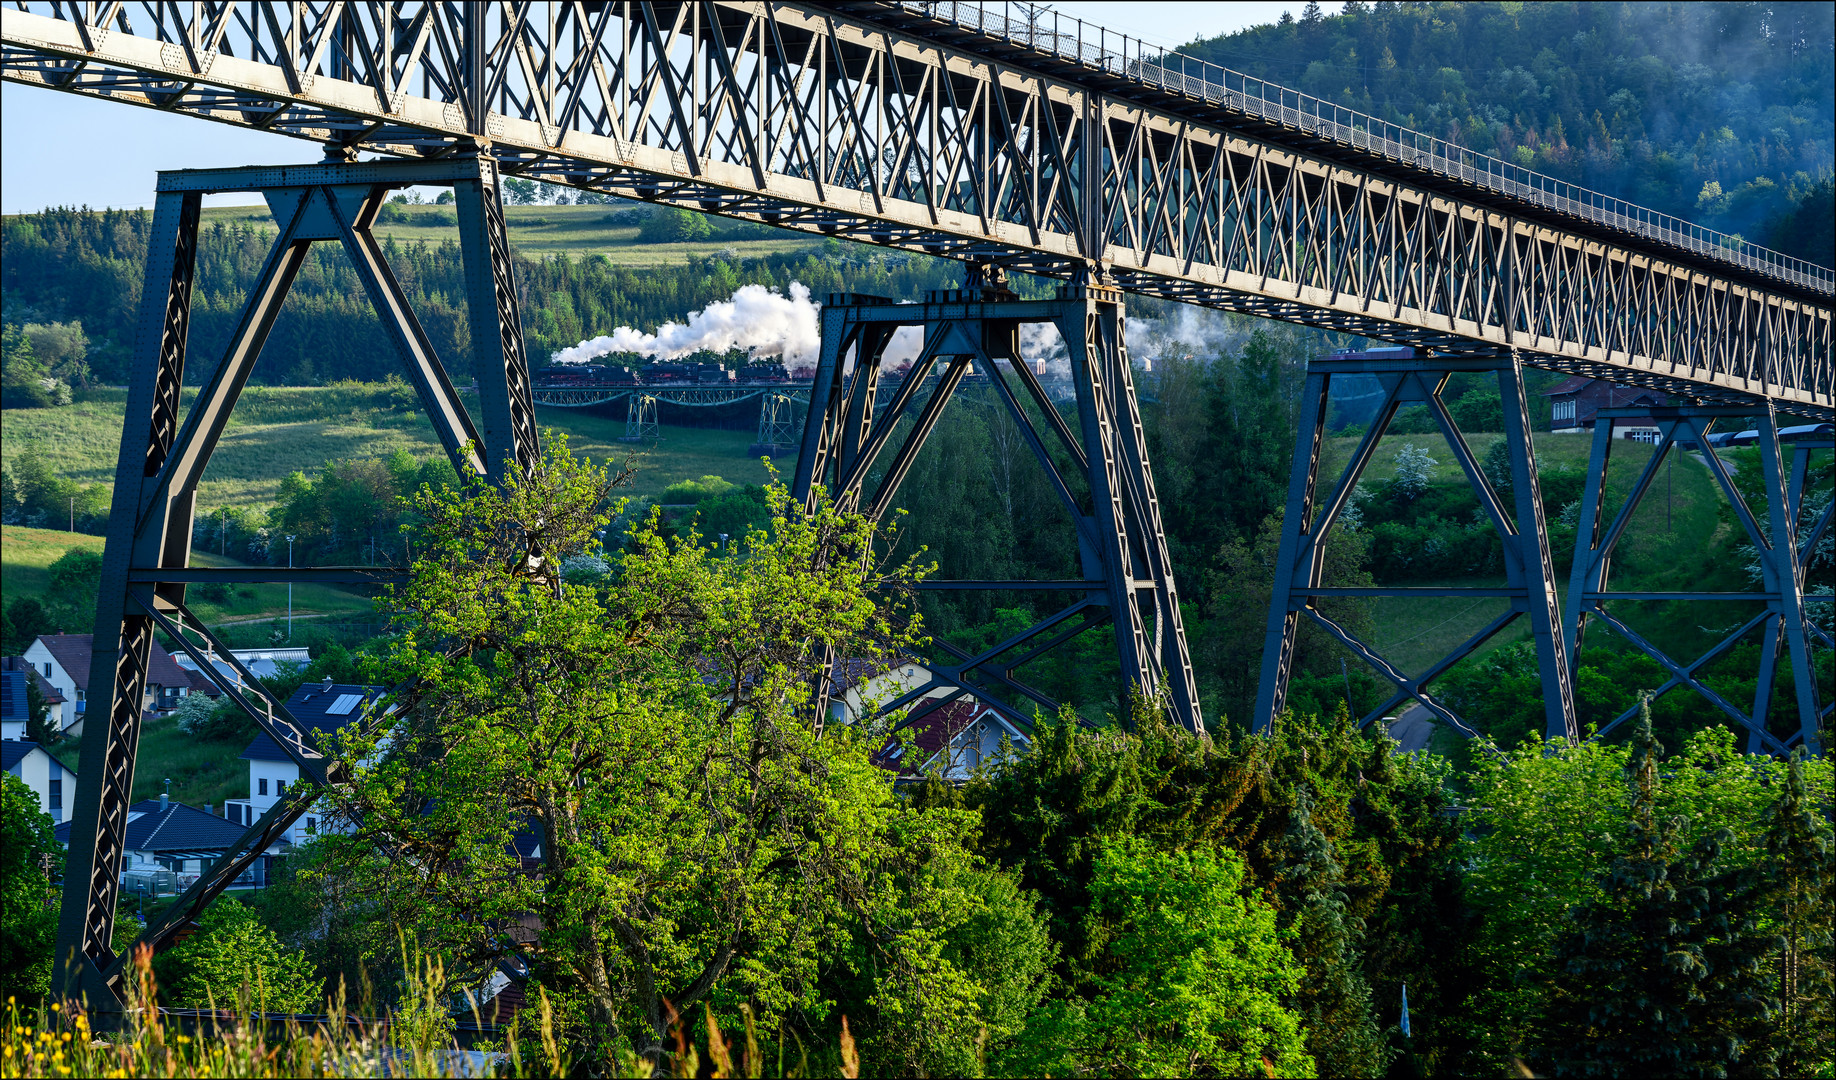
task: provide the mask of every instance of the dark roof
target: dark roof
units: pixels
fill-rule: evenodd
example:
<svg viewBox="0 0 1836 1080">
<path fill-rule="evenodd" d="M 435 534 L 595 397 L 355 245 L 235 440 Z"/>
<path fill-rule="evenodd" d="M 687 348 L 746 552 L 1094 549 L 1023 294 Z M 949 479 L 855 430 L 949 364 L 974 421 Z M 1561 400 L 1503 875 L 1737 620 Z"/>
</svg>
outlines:
<svg viewBox="0 0 1836 1080">
<path fill-rule="evenodd" d="M 44 644 L 57 662 L 79 687 L 86 687 L 90 679 L 90 669 L 93 650 L 91 634 L 58 634 L 40 636 L 38 641 Z M 149 684 L 165 687 L 188 687 L 191 682 L 186 671 L 173 660 L 169 653 L 154 643 L 151 647 L 147 680 Z"/>
<path fill-rule="evenodd" d="M 286 706 L 295 718 L 315 735 L 330 733 L 357 720 L 383 692 L 382 687 L 347 684 L 333 684 L 325 690 L 322 683 L 304 685 L 287 700 Z M 244 760 L 291 761 L 291 757 L 265 731 L 258 734 L 241 755 Z M 338 713 L 329 712 L 340 700 L 352 696 L 359 698 L 355 703 L 346 702 L 350 707 L 348 712 Z"/>
<path fill-rule="evenodd" d="M 40 670 L 20 656 L 0 657 L 0 671 L 17 671 L 26 673 L 48 704 L 59 704 L 66 700 L 57 688 L 45 680 Z"/>
<path fill-rule="evenodd" d="M 0 720 L 11 722 L 23 722 L 28 720 L 30 715 L 26 691 L 27 683 L 24 671 L 0 671 Z"/>
<path fill-rule="evenodd" d="M 125 850 L 153 852 L 219 852 L 231 846 L 246 830 L 241 826 L 183 803 L 171 802 L 163 812 L 157 799 L 134 803 L 129 811 L 141 815 L 128 823 L 124 845 Z M 69 844 L 70 822 L 56 826 L 56 837 L 61 843 Z"/>
<path fill-rule="evenodd" d="M 0 769 L 9 771 L 29 754 L 41 749 L 38 743 L 25 740 L 0 740 Z"/>
<path fill-rule="evenodd" d="M 186 668 L 190 681 L 191 692 L 211 697 L 218 697 L 222 695 L 222 691 L 210 677 L 200 670 Z"/>
</svg>

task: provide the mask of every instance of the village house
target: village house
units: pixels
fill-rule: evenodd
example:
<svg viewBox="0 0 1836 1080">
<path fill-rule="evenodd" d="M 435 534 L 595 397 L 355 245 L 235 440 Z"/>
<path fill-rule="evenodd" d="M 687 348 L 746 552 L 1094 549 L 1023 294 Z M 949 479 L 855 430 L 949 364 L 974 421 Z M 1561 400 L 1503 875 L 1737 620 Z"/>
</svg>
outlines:
<svg viewBox="0 0 1836 1080">
<path fill-rule="evenodd" d="M 274 806 L 293 785 L 303 782 L 298 764 L 266 731 L 258 733 L 240 757 L 249 763 L 249 797 L 225 801 L 225 817 L 232 823 L 246 828 Z M 382 695 L 382 687 L 339 684 L 327 681 L 302 687 L 285 702 L 288 710 L 315 740 L 362 718 Z M 298 844 L 318 833 L 325 823 L 322 814 L 308 812 L 292 824 L 283 836 L 290 844 Z"/>
<path fill-rule="evenodd" d="M 1661 406 L 1667 403 L 1667 398 L 1657 392 L 1619 385 L 1585 376 L 1572 376 L 1542 392 L 1551 402 L 1551 431 L 1555 433 L 1580 433 L 1593 431 L 1598 411 L 1608 408 L 1640 408 Z M 1655 443 L 1659 430 L 1649 418 L 1621 417 L 1613 421 L 1612 437 Z"/>
<path fill-rule="evenodd" d="M 41 636 L 24 652 L 23 658 L 74 707 L 63 717 L 60 731 L 67 736 L 81 736 L 92 655 L 92 634 L 58 634 Z M 170 712 L 191 689 L 191 678 L 162 647 L 155 644 L 151 648 L 143 708 L 157 713 Z"/>
<path fill-rule="evenodd" d="M 157 799 L 142 800 L 131 805 L 127 819 L 121 872 L 124 884 L 132 884 L 135 877 L 164 872 L 176 875 L 176 887 L 188 888 L 207 865 L 230 850 L 246 829 L 212 813 L 170 799 L 164 793 Z M 285 850 L 278 841 L 263 853 L 249 869 L 239 876 L 232 887 L 258 887 L 266 884 L 273 860 Z M 56 840 L 68 847 L 71 825 L 67 822 L 55 829 Z"/>
<path fill-rule="evenodd" d="M 951 783 L 960 784 L 968 780 L 978 768 L 998 757 L 1004 740 L 1015 750 L 1029 745 L 1028 735 L 991 705 L 965 696 L 949 700 L 926 698 L 914 706 L 901 730 L 888 738 L 872 759 L 877 766 L 897 774 L 899 783 L 915 781 L 934 771 Z"/>
<path fill-rule="evenodd" d="M 63 731 L 65 726 L 66 699 L 53 685 L 46 681 L 39 669 L 33 666 L 20 656 L 0 657 L 0 672 L 16 672 L 23 673 L 28 684 L 36 688 L 47 708 L 46 724 L 54 731 Z M 21 701 L 22 714 L 17 731 L 8 725 L 0 733 L 0 738 L 11 739 L 27 739 L 25 723 L 29 720 L 29 697 Z"/>
<path fill-rule="evenodd" d="M 40 811 L 52 817 L 54 823 L 63 821 L 66 813 L 66 798 L 74 796 L 76 775 L 37 743 L 25 738 L 25 729 L 29 716 L 26 694 L 27 672 L 13 670 L 0 672 L 0 724 L 4 729 L 5 738 L 0 741 L 0 768 L 22 780 L 37 796 Z"/>
</svg>

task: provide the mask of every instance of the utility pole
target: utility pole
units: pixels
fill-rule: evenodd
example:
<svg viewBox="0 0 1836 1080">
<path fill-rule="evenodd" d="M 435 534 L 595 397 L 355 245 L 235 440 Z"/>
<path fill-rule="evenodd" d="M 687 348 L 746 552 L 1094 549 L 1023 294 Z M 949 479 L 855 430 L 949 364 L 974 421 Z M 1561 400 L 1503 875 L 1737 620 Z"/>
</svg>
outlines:
<svg viewBox="0 0 1836 1080">
<path fill-rule="evenodd" d="M 294 583 L 289 579 L 288 588 L 288 641 L 290 644 L 293 633 L 293 597 Z M 289 546 L 289 559 L 288 566 L 291 571 L 293 567 L 293 545 L 296 538 L 295 535 L 287 535 L 286 539 Z"/>
</svg>

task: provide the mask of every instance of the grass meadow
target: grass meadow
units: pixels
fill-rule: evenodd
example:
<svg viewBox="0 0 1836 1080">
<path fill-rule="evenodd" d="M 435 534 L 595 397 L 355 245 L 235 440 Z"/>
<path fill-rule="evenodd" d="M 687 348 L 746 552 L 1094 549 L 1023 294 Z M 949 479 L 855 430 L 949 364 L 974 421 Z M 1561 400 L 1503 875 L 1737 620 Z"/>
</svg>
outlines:
<svg viewBox="0 0 1836 1080">
<path fill-rule="evenodd" d="M 507 206 L 504 210 L 518 249 L 528 255 L 564 254 L 572 257 L 600 253 L 613 254 L 622 265 L 643 267 L 679 265 L 689 256 L 729 252 L 752 257 L 796 251 L 820 244 L 822 239 L 786 229 L 781 238 L 738 240 L 706 240 L 687 243 L 655 244 L 640 243 L 636 226 L 603 224 L 603 219 L 626 206 L 587 205 L 583 206 Z M 457 225 L 443 223 L 454 214 L 452 206 L 403 206 L 410 218 L 406 222 L 379 224 L 374 230 L 379 236 L 399 242 L 458 243 Z M 205 208 L 203 221 L 275 227 L 266 206 Z"/>
</svg>

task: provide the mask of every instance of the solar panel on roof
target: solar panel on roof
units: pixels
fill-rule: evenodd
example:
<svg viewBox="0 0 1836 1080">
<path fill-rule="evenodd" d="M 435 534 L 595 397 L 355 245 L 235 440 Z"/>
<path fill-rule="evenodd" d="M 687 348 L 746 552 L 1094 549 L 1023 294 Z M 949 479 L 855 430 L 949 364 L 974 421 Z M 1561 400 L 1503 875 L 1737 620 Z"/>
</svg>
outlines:
<svg viewBox="0 0 1836 1080">
<path fill-rule="evenodd" d="M 338 697 L 326 711 L 329 715 L 349 715 L 362 699 L 362 694 L 343 694 Z"/>
</svg>

